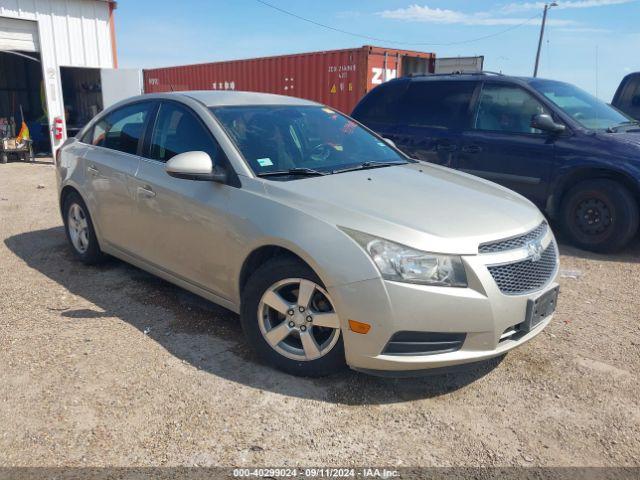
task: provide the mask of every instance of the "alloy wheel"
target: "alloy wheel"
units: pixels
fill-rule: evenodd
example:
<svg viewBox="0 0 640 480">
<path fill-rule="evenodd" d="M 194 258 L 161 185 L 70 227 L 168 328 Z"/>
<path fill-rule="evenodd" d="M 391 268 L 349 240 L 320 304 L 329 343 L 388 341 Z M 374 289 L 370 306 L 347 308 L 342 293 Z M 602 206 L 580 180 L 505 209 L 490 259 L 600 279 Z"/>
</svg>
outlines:
<svg viewBox="0 0 640 480">
<path fill-rule="evenodd" d="M 340 335 L 340 321 L 326 290 L 312 281 L 300 278 L 289 278 L 277 282 L 265 291 L 258 306 L 258 321 L 260 330 L 267 343 L 276 351 L 287 358 L 299 361 L 311 361 L 323 357 L 335 347 Z"/>
<path fill-rule="evenodd" d="M 81 206 L 74 202 L 69 209 L 67 220 L 67 226 L 72 244 L 79 253 L 84 254 L 89 247 L 89 228 L 86 214 Z"/>
</svg>

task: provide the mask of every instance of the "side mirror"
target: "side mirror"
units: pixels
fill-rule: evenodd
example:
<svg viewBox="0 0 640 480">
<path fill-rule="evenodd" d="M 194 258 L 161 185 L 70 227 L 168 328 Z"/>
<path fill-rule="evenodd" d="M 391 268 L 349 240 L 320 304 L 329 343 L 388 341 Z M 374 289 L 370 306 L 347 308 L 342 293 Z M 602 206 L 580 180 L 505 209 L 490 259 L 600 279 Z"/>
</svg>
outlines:
<svg viewBox="0 0 640 480">
<path fill-rule="evenodd" d="M 541 130 L 554 133 L 563 133 L 566 129 L 565 125 L 560 124 L 556 123 L 550 115 L 546 114 L 540 114 L 533 116 L 530 127 Z"/>
<path fill-rule="evenodd" d="M 384 141 L 391 146 L 395 148 L 397 148 L 397 145 L 392 140 L 387 138 L 383 138 Z"/>
<path fill-rule="evenodd" d="M 173 177 L 183 179 L 201 181 L 212 181 L 220 183 L 225 183 L 227 179 L 226 171 L 218 167 L 214 168 L 213 163 L 210 157 L 207 153 L 200 151 L 193 151 L 180 154 L 173 157 L 166 163 L 165 168 L 166 173 Z"/>
</svg>

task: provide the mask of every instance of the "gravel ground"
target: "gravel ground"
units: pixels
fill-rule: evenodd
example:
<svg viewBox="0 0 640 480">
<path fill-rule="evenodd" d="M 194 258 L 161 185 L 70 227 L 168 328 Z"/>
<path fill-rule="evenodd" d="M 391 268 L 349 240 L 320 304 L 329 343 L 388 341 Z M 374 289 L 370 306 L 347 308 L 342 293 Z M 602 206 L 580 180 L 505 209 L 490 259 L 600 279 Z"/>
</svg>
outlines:
<svg viewBox="0 0 640 480">
<path fill-rule="evenodd" d="M 638 372 L 640 368 L 640 243 L 615 256 L 602 256 L 562 247 L 562 270 L 578 272 L 577 278 L 563 276 L 558 314 L 543 334 L 505 357 L 464 374 L 400 380 L 379 379 L 348 371 L 333 377 L 317 380 L 294 378 L 261 365 L 246 347 L 236 315 L 115 259 L 100 267 L 85 267 L 73 259 L 67 247 L 57 204 L 53 166 L 43 163 L 33 165 L 14 163 L 0 166 L 0 466 L 200 466 L 370 465 L 405 466 L 640 466 L 640 421 Z"/>
</svg>

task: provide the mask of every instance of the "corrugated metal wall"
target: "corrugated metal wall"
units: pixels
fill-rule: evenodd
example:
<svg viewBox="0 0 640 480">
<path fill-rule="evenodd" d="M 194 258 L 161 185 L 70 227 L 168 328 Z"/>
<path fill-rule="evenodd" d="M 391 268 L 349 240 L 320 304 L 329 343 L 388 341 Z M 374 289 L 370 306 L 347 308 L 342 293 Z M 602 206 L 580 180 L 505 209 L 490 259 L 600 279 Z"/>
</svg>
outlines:
<svg viewBox="0 0 640 480">
<path fill-rule="evenodd" d="M 42 65 L 50 122 L 56 117 L 64 117 L 59 66 L 67 66 L 101 68 L 114 68 L 114 63 L 110 25 L 110 7 L 108 2 L 100 0 L 0 0 L 0 17 L 4 17 L 37 22 Z"/>
</svg>

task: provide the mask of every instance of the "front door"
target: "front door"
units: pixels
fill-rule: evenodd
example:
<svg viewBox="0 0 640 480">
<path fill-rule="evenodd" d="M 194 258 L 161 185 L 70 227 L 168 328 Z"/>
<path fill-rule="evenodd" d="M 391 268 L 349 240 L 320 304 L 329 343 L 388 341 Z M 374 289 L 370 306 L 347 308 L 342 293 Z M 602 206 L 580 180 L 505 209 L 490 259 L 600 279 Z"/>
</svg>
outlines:
<svg viewBox="0 0 640 480">
<path fill-rule="evenodd" d="M 214 164 L 222 161 L 223 152 L 209 131 L 195 113 L 185 106 L 176 102 L 166 101 L 161 104 L 136 177 L 136 192 L 139 229 L 138 243 L 143 253 L 143 259 L 157 268 L 166 271 L 179 278 L 224 298 L 229 296 L 228 286 L 231 274 L 227 255 L 231 230 L 227 224 L 227 206 L 233 187 L 209 181 L 198 181 L 179 179 L 169 176 L 165 171 L 165 163 L 175 155 L 191 151 L 204 151 L 210 155 Z"/>
<path fill-rule="evenodd" d="M 485 178 L 505 186 L 525 196 L 541 207 L 545 206 L 555 153 L 555 139 L 554 135 L 532 128 L 531 121 L 534 115 L 544 113 L 551 114 L 536 98 L 519 86 L 496 83 L 485 83 L 480 94 L 471 128 L 463 132 L 460 147 L 454 168 Z"/>
<path fill-rule="evenodd" d="M 92 216 L 99 230 L 101 239 L 121 249 L 128 250 L 132 249 L 132 240 L 136 234 L 135 207 L 135 177 L 140 159 L 138 152 L 139 143 L 152 107 L 151 102 L 140 102 L 115 110 L 98 121 L 91 130 L 86 133 L 82 140 L 86 145 L 84 156 L 84 167 L 89 186 L 87 199 L 92 209 Z"/>
</svg>

